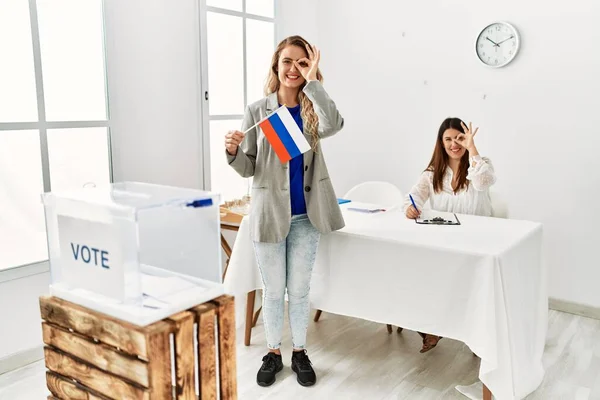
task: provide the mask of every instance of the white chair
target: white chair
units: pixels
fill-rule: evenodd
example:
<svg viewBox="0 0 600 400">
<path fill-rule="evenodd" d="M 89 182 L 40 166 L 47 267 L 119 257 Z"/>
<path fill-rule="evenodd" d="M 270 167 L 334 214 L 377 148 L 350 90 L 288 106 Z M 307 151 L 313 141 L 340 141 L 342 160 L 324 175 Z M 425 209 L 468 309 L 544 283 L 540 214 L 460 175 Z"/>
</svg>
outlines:
<svg viewBox="0 0 600 400">
<path fill-rule="evenodd" d="M 402 192 L 392 183 L 380 181 L 368 181 L 355 186 L 346 193 L 344 197 L 346 199 L 359 202 L 375 204 L 386 207 L 401 206 L 404 200 Z"/>
<path fill-rule="evenodd" d="M 490 195 L 492 207 L 492 216 L 499 218 L 508 218 L 509 216 L 508 208 L 508 204 L 502 196 L 497 192 L 490 190 Z"/>
<path fill-rule="evenodd" d="M 387 208 L 396 207 L 401 207 L 404 200 L 402 192 L 394 185 L 392 183 L 380 181 L 367 181 L 355 186 L 344 195 L 344 199 L 360 202 L 380 205 Z M 322 312 L 321 310 L 317 310 L 313 321 L 318 322 Z M 388 324 L 387 327 L 388 333 L 392 333 L 392 326 Z M 398 327 L 398 332 L 401 332 L 402 328 Z"/>
</svg>

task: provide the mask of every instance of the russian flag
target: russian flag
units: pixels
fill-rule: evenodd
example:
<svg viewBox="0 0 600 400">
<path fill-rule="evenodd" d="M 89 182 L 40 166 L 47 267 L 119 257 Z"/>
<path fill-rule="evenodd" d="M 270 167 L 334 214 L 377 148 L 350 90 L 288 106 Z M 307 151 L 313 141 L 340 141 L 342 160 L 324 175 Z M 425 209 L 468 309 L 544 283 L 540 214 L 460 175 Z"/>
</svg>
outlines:
<svg viewBox="0 0 600 400">
<path fill-rule="evenodd" d="M 291 159 L 310 150 L 310 146 L 286 106 L 282 106 L 264 120 L 258 124 L 264 133 L 269 142 L 282 163 L 286 163 Z"/>
</svg>

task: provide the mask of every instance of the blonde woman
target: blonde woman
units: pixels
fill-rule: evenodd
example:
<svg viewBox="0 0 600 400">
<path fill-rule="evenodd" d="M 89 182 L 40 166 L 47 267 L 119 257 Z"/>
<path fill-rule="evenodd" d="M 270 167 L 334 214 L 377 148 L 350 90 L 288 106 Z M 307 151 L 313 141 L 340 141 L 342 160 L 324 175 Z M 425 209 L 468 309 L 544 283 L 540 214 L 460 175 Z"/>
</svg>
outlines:
<svg viewBox="0 0 600 400">
<path fill-rule="evenodd" d="M 261 386 L 269 386 L 275 382 L 276 375 L 283 367 L 280 349 L 284 316 L 284 296 L 287 289 L 289 303 L 288 307 L 293 349 L 291 365 L 299 383 L 304 386 L 315 385 L 316 375 L 306 352 L 306 335 L 310 313 L 309 295 L 311 275 L 321 234 L 325 234 L 343 228 L 344 222 L 329 176 L 319 140 L 333 135 L 343 128 L 343 119 L 321 83 L 322 76 L 319 70 L 320 51 L 299 36 L 291 36 L 281 41 L 273 55 L 265 92 L 266 97 L 250 105 L 246 109 L 241 131 L 231 131 L 224 136 L 228 163 L 243 177 L 254 177 L 253 182 L 250 218 L 251 234 L 263 284 L 263 315 L 268 351 L 257 374 L 257 383 Z M 282 165 L 274 150 L 259 127 L 252 128 L 244 135 L 245 131 L 276 110 L 282 105 L 286 105 L 312 149 Z"/>
</svg>

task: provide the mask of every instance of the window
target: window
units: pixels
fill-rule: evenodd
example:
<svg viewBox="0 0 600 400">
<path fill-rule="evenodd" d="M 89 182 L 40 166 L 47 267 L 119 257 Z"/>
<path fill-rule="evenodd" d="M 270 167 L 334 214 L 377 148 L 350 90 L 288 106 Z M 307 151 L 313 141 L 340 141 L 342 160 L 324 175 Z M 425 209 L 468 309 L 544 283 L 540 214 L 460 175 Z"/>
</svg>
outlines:
<svg viewBox="0 0 600 400">
<path fill-rule="evenodd" d="M 107 120 L 105 92 L 102 0 L 37 0 L 40 45 L 42 64 L 45 113 L 47 121 L 86 121 Z"/>
<path fill-rule="evenodd" d="M 107 113 L 102 0 L 1 0 L 0 5 L 0 53 L 4 57 L 0 65 L 0 211 L 0 270 L 47 260 L 47 253 L 44 214 L 40 196 L 41 192 L 110 182 L 109 122 Z"/>
<path fill-rule="evenodd" d="M 210 164 L 205 166 L 205 180 L 207 188 L 222 194 L 223 201 L 238 199 L 250 192 L 251 179 L 243 179 L 227 164 L 224 146 L 224 135 L 230 130 L 240 129 L 245 107 L 250 104 L 264 97 L 264 88 L 275 46 L 275 35 L 274 0 L 206 0 L 206 16 L 205 33 L 206 59 L 204 72 L 207 76 L 209 96 L 208 113 L 208 124 L 210 147 Z"/>
<path fill-rule="evenodd" d="M 2 130 L 0 134 L 0 202 L 0 241 L 2 249 L 0 253 L 0 270 L 24 264 L 46 259 L 47 257 L 44 217 L 40 194 L 44 191 L 44 185 L 42 173 L 42 163 L 40 155 L 40 135 L 38 130 Z"/>
<path fill-rule="evenodd" d="M 29 7 L 27 1 L 17 0 L 2 0 L 0 4 L 0 49 L 3 55 L 0 65 L 0 123 L 19 121 L 28 122 L 38 120 L 38 115 L 32 42 Z"/>
</svg>

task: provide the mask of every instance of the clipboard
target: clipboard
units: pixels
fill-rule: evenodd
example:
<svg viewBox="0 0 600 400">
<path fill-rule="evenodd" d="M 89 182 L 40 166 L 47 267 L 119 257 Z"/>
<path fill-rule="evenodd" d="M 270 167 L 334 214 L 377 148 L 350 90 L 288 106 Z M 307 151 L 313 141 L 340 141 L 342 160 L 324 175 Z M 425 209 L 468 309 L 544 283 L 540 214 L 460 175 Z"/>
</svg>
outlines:
<svg viewBox="0 0 600 400">
<path fill-rule="evenodd" d="M 426 210 L 422 212 L 421 217 L 415 219 L 416 224 L 435 225 L 448 225 L 452 226 L 457 225 L 462 225 L 455 213 L 443 212 L 438 212 L 430 210 Z"/>
</svg>

